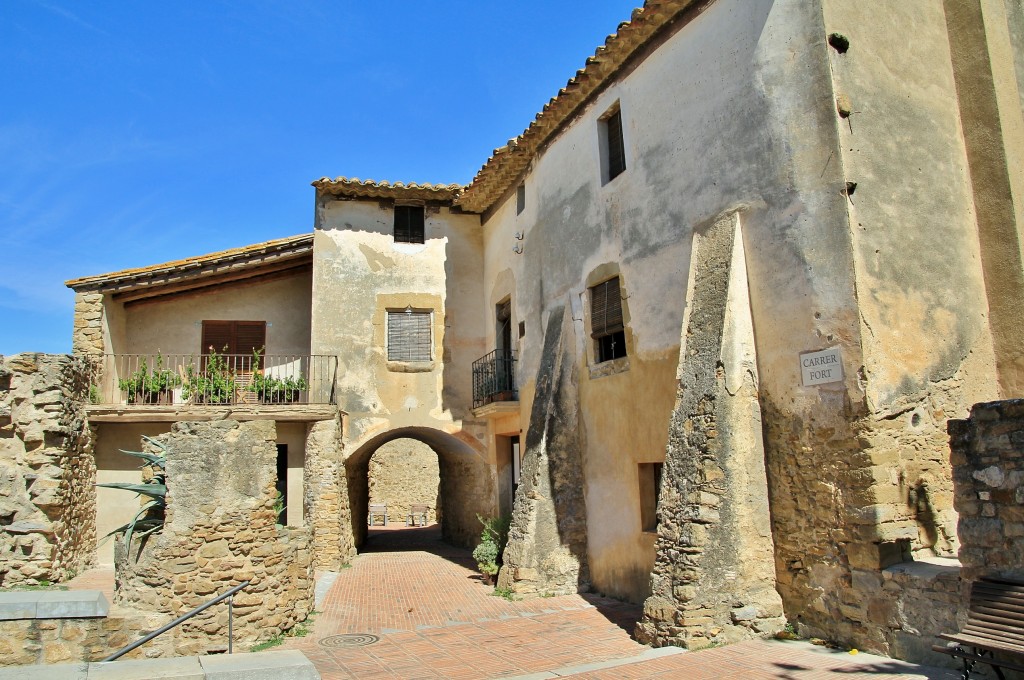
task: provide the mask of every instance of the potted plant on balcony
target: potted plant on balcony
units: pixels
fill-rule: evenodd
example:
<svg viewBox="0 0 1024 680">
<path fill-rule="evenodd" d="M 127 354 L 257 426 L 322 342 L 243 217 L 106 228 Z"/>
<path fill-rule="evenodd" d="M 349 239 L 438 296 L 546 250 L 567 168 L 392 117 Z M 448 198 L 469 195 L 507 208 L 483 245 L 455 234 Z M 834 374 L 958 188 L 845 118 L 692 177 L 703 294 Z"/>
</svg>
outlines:
<svg viewBox="0 0 1024 680">
<path fill-rule="evenodd" d="M 180 379 L 173 371 L 164 368 L 162 355 L 158 354 L 155 361 L 155 367 L 150 371 L 146 358 L 141 361 L 137 369 L 128 376 L 118 380 L 118 388 L 125 393 L 128 404 L 172 404 L 172 389 L 182 383 Z"/>
<path fill-rule="evenodd" d="M 186 376 L 182 391 L 183 398 L 197 404 L 229 404 L 234 402 L 237 387 L 235 374 L 228 367 L 226 359 L 212 348 L 205 358 L 205 368 L 198 370 L 191 363 L 186 369 Z"/>
<path fill-rule="evenodd" d="M 261 372 L 256 372 L 253 377 L 253 381 L 249 389 L 257 394 L 260 401 L 265 404 L 284 403 L 292 403 L 296 401 L 300 392 L 308 389 L 308 382 L 303 376 L 296 378 L 291 376 L 280 378 L 272 376 L 266 376 Z"/>
</svg>

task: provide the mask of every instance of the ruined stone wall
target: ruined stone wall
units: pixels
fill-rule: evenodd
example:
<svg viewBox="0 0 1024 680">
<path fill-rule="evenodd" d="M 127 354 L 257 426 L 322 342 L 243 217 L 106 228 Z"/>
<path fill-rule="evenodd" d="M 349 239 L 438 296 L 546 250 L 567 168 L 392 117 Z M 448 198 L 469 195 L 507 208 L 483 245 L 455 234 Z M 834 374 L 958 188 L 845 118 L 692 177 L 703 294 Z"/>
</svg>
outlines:
<svg viewBox="0 0 1024 680">
<path fill-rule="evenodd" d="M 13 666 L 67 663 L 77 661 L 99 661 L 170 621 L 171 617 L 161 614 L 142 612 L 114 606 L 106 617 L 86 618 L 27 619 L 0 621 L 0 666 Z M 157 658 L 175 656 L 173 635 L 165 634 L 120 658 L 125 659 Z"/>
<path fill-rule="evenodd" d="M 304 620 L 313 607 L 313 571 L 308 530 L 275 525 L 275 488 L 276 434 L 274 421 L 239 422 L 228 420 L 198 423 L 176 423 L 171 432 L 159 437 L 167 447 L 167 514 L 163 529 L 145 541 L 134 540 L 127 551 L 121 541 L 116 549 L 116 602 L 146 611 L 179 615 L 248 579 L 250 585 L 234 597 L 234 627 L 236 643 L 248 644 L 273 637 Z M 214 606 L 181 626 L 175 636 L 177 654 L 202 653 L 225 646 L 228 625 L 227 606 Z"/>
<path fill-rule="evenodd" d="M 389 522 L 405 522 L 411 505 L 422 504 L 429 506 L 428 523 L 439 521 L 440 511 L 438 491 L 440 482 L 438 456 L 429 446 L 413 439 L 403 438 L 384 444 L 372 455 L 369 465 L 369 502 L 373 504 L 386 503 L 389 511 Z"/>
<path fill-rule="evenodd" d="M 317 569 L 336 570 L 348 562 L 356 553 L 356 545 L 350 518 L 349 497 L 345 467 L 341 461 L 342 451 L 340 419 L 314 422 L 307 436 L 304 477 L 304 517 L 312 535 L 311 547 Z"/>
<path fill-rule="evenodd" d="M 21 354 L 5 358 L 0 355 L 0 556 L 0 585 L 63 581 L 92 564 L 96 544 L 95 471 L 90 430 L 83 410 L 88 397 L 89 371 L 85 360 L 64 355 Z"/>
<path fill-rule="evenodd" d="M 671 422 L 659 503 L 657 553 L 652 576 L 652 596 L 645 601 L 644 618 L 637 628 L 638 639 L 656 646 L 677 645 L 694 649 L 776 632 L 784 627 L 782 601 L 775 589 L 775 572 L 760 417 L 756 396 L 757 372 L 738 214 L 728 214 L 698 232 L 694 238 L 694 268 L 687 296 L 691 306 L 680 349 L 679 390 Z"/>
<path fill-rule="evenodd" d="M 1024 579 L 1024 398 L 1005 401 L 977 404 L 972 408 L 969 420 L 950 420 L 949 428 L 955 490 L 955 507 L 959 514 L 958 532 L 961 543 L 959 554 L 965 582 L 984 576 L 994 576 Z"/>
<path fill-rule="evenodd" d="M 576 396 L 577 377 L 572 355 L 574 340 L 571 310 L 560 307 L 551 311 L 546 330 L 530 425 L 526 436 L 521 478 L 502 566 L 499 573 L 498 586 L 525 595 L 557 595 L 585 592 L 590 588 L 591 580 L 587 551 L 586 500 L 583 491 L 582 446 L 580 441 L 579 406 Z"/>
</svg>

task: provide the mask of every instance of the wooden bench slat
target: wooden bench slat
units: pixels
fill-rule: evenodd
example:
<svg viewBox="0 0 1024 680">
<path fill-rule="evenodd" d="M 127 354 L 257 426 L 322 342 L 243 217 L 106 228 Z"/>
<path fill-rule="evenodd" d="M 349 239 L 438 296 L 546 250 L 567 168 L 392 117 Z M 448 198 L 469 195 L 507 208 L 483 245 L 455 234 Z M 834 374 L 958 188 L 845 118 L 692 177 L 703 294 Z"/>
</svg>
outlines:
<svg viewBox="0 0 1024 680">
<path fill-rule="evenodd" d="M 1024 620 L 1024 606 L 1018 606 L 996 601 L 987 600 L 983 601 L 973 601 L 970 607 L 970 611 L 985 611 L 990 610 L 1004 616 L 1014 619 Z"/>
<path fill-rule="evenodd" d="M 983 628 L 990 626 L 996 628 L 1005 629 L 1009 631 L 1017 631 L 1020 636 L 1024 639 L 1024 621 L 1019 621 L 985 611 L 974 611 L 968 620 L 967 625 Z"/>
<path fill-rule="evenodd" d="M 975 584 L 972 588 L 972 601 L 976 597 L 983 597 L 986 599 L 1003 599 L 1017 602 L 1024 601 L 1024 589 L 1011 589 L 1003 587 L 994 587 L 990 585 L 980 584 Z"/>
<path fill-rule="evenodd" d="M 986 648 L 997 649 L 1018 654 L 1024 653 L 1024 645 L 1017 642 L 994 638 L 988 636 L 965 632 L 960 634 L 954 635 L 945 634 L 940 636 L 941 638 L 964 644 Z"/>
</svg>

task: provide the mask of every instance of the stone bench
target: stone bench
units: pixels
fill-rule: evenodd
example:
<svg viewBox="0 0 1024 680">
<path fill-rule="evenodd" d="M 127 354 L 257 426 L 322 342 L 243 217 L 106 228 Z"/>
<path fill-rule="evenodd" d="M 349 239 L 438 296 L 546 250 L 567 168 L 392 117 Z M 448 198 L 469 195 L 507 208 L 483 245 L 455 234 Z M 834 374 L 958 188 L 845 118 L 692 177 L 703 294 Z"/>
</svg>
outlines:
<svg viewBox="0 0 1024 680">
<path fill-rule="evenodd" d="M 320 680 L 320 674 L 302 652 L 295 650 L 283 650 L 252 653 L 137 660 L 121 660 L 104 663 L 100 662 L 8 667 L 0 669 L 0 680 L 149 680 L 158 678 L 162 680 Z"/>
<path fill-rule="evenodd" d="M 48 591 L 13 591 L 0 593 L 0 621 L 31 619 L 78 618 L 101 618 L 109 615 L 109 604 L 101 591 L 82 590 L 78 591 Z"/>
</svg>

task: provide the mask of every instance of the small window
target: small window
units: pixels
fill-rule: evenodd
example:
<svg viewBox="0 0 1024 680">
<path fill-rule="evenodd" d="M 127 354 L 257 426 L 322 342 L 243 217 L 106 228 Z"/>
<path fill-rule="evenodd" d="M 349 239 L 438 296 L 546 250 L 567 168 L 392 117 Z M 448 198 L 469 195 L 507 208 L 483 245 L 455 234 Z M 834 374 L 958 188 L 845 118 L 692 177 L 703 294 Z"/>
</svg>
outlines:
<svg viewBox="0 0 1024 680">
<path fill-rule="evenodd" d="M 663 467 L 663 463 L 640 463 L 638 467 L 639 489 L 642 531 L 656 531 L 658 523 L 657 516 L 657 508 L 660 497 L 660 491 Z"/>
<path fill-rule="evenodd" d="M 616 103 L 613 111 L 605 115 L 601 120 L 599 129 L 602 147 L 601 152 L 603 182 L 606 183 L 611 181 L 626 169 L 625 151 L 621 111 Z"/>
<path fill-rule="evenodd" d="M 616 277 L 590 288 L 591 306 L 591 336 L 595 342 L 595 355 L 597 363 L 601 363 L 626 356 L 626 348 L 619 277 Z"/>
<path fill-rule="evenodd" d="M 409 308 L 399 311 L 387 311 L 387 355 L 389 361 L 410 362 L 428 362 L 432 360 L 431 325 L 432 315 L 430 311 L 416 311 Z"/>
<path fill-rule="evenodd" d="M 420 206 L 396 206 L 394 210 L 394 242 L 399 243 L 415 243 L 420 244 L 424 243 L 424 208 Z"/>
<path fill-rule="evenodd" d="M 522 183 L 517 186 L 516 196 L 517 214 L 520 214 L 525 208 L 526 200 L 525 189 L 525 185 L 526 184 Z"/>
</svg>

